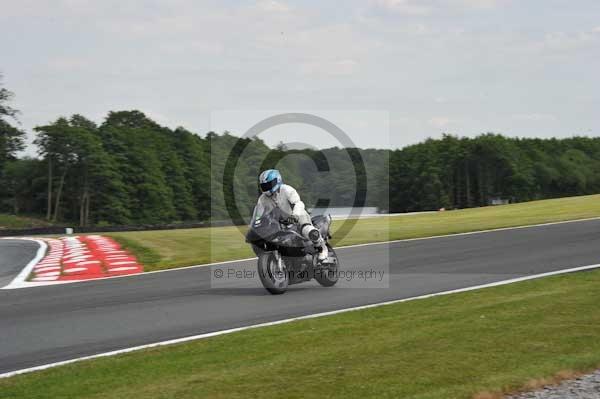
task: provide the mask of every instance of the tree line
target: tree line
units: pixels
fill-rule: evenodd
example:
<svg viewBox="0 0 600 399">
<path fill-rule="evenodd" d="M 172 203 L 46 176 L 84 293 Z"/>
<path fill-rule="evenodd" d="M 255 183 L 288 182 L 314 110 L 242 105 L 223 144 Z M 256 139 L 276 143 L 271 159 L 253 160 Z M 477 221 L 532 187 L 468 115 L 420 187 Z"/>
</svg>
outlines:
<svg viewBox="0 0 600 399">
<path fill-rule="evenodd" d="M 486 206 L 493 198 L 504 198 L 515 202 L 600 192 L 600 138 L 536 139 L 509 138 L 496 134 L 485 134 L 475 138 L 464 138 L 448 135 L 396 150 L 357 149 L 291 150 L 282 145 L 272 149 L 259 139 L 241 139 L 229 133 L 198 135 L 183 128 L 171 129 L 160 125 L 139 111 L 110 112 L 100 126 L 81 115 L 57 118 L 54 122 L 34 128 L 38 157 L 17 157 L 24 148 L 25 134 L 16 121 L 17 111 L 8 105 L 13 94 L 2 88 L 0 94 L 0 212 L 41 216 L 54 223 L 76 223 L 82 226 L 98 225 L 150 224 L 227 219 L 231 214 L 227 204 L 233 203 L 242 216 L 249 216 L 257 196 L 257 176 L 262 169 L 276 167 L 281 170 L 286 182 L 296 187 L 308 206 L 376 206 L 385 211 L 401 212 Z M 227 181 L 234 182 L 232 191 L 222 185 Z M 230 168 L 232 156 L 236 160 L 234 169 Z M 364 201 L 357 201 L 361 192 L 365 194 Z"/>
<path fill-rule="evenodd" d="M 466 208 L 488 205 L 493 198 L 500 198 L 516 202 L 600 193 L 600 138 L 576 137 L 563 139 L 511 138 L 489 133 L 475 138 L 463 138 L 447 135 L 438 140 L 430 139 L 422 143 L 393 151 L 390 163 L 390 210 L 399 212 L 429 210 L 443 208 Z"/>
</svg>

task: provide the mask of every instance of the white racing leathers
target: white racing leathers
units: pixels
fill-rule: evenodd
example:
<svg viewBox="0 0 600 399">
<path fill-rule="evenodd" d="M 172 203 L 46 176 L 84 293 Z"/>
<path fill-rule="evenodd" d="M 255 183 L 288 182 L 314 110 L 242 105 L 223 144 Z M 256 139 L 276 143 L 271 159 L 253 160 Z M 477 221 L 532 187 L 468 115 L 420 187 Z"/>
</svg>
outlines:
<svg viewBox="0 0 600 399">
<path fill-rule="evenodd" d="M 283 183 L 279 190 L 275 193 L 269 196 L 264 193 L 260 196 L 255 210 L 254 219 L 259 218 L 264 214 L 269 212 L 275 208 L 279 208 L 284 214 L 296 216 L 303 236 L 308 239 L 318 234 L 318 240 L 314 241 L 316 247 L 320 247 L 321 249 L 319 256 L 320 261 L 326 259 L 328 255 L 328 251 L 323 238 L 318 231 L 312 224 L 310 216 L 306 210 L 305 205 L 302 201 L 297 191 L 292 187 Z"/>
</svg>

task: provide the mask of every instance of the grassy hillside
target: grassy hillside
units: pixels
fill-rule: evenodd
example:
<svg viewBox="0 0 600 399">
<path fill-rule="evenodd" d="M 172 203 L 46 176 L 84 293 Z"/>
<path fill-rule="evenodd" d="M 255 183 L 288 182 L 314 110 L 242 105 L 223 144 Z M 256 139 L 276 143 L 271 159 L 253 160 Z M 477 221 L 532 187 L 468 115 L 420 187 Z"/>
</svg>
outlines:
<svg viewBox="0 0 600 399">
<path fill-rule="evenodd" d="M 348 234 L 340 240 L 336 230 L 341 228 L 344 222 L 338 220 L 334 224 L 334 244 L 338 246 L 362 243 L 431 236 L 560 221 L 594 217 L 600 217 L 600 195 L 593 195 L 532 202 L 493 207 L 477 208 L 417 215 L 386 217 L 358 220 Z M 118 233 L 108 234 L 119 240 L 137 254 L 148 270 L 155 270 L 249 257 L 254 255 L 244 239 L 245 228 L 231 227 L 216 228 Z"/>
<path fill-rule="evenodd" d="M 448 296 L 427 299 L 247 331 L 174 346 L 85 362 L 0 381 L 0 396 L 4 398 L 118 398 L 141 397 L 146 399 L 179 398 L 280 398 L 283 391 L 286 397 L 305 397 L 446 399 L 469 398 L 482 391 L 494 392 L 511 391 L 557 375 L 573 375 L 569 371 L 585 371 L 600 366 L 600 290 L 600 270 L 531 281 Z"/>
<path fill-rule="evenodd" d="M 48 226 L 51 224 L 41 219 L 39 219 L 21 216 L 10 215 L 4 214 L 0 214 L 0 229 L 26 228 L 43 227 Z"/>
</svg>

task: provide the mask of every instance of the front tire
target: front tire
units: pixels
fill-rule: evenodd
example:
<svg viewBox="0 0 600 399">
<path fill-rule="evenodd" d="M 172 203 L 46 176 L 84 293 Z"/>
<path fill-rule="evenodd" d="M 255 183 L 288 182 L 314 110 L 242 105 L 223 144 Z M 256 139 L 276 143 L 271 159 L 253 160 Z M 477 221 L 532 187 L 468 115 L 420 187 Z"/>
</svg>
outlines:
<svg viewBox="0 0 600 399">
<path fill-rule="evenodd" d="M 278 271 L 277 262 L 277 258 L 273 252 L 264 252 L 259 255 L 257 265 L 260 279 L 263 285 L 268 292 L 274 295 L 279 295 L 286 292 L 289 284 L 289 274 L 284 262 L 282 271 Z"/>
</svg>

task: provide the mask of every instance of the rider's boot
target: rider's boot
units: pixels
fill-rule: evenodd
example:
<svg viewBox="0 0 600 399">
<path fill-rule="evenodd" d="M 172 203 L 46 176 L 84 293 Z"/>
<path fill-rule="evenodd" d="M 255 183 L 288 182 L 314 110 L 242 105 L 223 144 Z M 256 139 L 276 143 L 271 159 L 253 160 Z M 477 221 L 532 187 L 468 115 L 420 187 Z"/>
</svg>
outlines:
<svg viewBox="0 0 600 399">
<path fill-rule="evenodd" d="M 327 246 L 323 243 L 320 248 L 320 251 L 318 256 L 318 260 L 320 261 L 324 261 L 328 258 L 329 252 Z"/>
<path fill-rule="evenodd" d="M 316 248 L 319 248 L 318 261 L 325 261 L 328 257 L 328 249 L 325 241 L 321 235 L 318 229 L 311 225 L 305 225 L 302 229 L 302 234 L 313 242 Z"/>
</svg>

